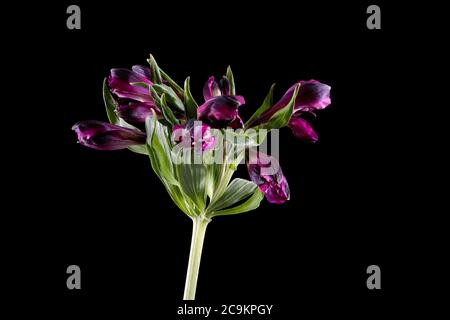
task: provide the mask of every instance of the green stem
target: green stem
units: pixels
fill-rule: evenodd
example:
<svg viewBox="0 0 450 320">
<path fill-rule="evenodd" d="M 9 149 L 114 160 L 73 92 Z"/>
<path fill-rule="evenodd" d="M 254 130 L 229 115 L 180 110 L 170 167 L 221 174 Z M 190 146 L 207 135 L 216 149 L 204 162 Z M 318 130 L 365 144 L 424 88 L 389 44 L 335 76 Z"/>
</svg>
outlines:
<svg viewBox="0 0 450 320">
<path fill-rule="evenodd" d="M 193 229 L 188 267 L 186 279 L 184 295 L 183 300 L 194 300 L 196 291 L 198 277 L 203 246 L 206 229 L 210 219 L 203 217 L 192 217 L 193 223 Z"/>
</svg>

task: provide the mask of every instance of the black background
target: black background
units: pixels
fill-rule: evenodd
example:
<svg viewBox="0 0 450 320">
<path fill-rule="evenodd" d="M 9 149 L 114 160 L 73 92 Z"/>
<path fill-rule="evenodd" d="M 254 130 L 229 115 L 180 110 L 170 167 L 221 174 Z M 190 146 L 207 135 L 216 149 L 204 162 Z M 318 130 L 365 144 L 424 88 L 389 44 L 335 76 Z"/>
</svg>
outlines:
<svg viewBox="0 0 450 320">
<path fill-rule="evenodd" d="M 317 144 L 300 143 L 286 129 L 281 132 L 280 162 L 291 187 L 291 201 L 282 205 L 271 205 L 264 201 L 258 210 L 237 216 L 217 218 L 208 227 L 197 293 L 198 303 L 257 303 L 274 304 L 274 320 L 311 314 L 315 318 L 341 316 L 356 319 L 402 313 L 417 308 L 412 302 L 434 275 L 422 275 L 425 260 L 432 265 L 431 248 L 424 248 L 425 230 L 417 231 L 417 212 L 423 205 L 413 186 L 419 174 L 405 164 L 411 152 L 408 105 L 401 87 L 409 80 L 414 62 L 409 62 L 405 46 L 412 33 L 401 20 L 403 9 L 381 2 L 382 30 L 368 30 L 366 8 L 371 2 L 350 3 L 286 1 L 245 5 L 243 1 L 235 1 L 180 4 L 154 1 L 92 4 L 86 1 L 77 1 L 81 8 L 82 30 L 67 30 L 66 23 L 68 2 L 39 6 L 43 16 L 34 13 L 36 41 L 25 42 L 24 59 L 37 79 L 28 90 L 40 102 L 32 107 L 32 142 L 16 148 L 26 149 L 27 156 L 16 160 L 23 167 L 11 188 L 28 196 L 14 202 L 15 221 L 21 228 L 12 241 L 20 245 L 10 264 L 21 274 L 14 281 L 19 296 L 28 294 L 37 301 L 44 300 L 37 306 L 60 319 L 72 316 L 96 315 L 102 318 L 120 315 L 126 318 L 148 317 L 159 311 L 166 318 L 176 318 L 176 306 L 181 305 L 190 240 L 191 222 L 173 204 L 151 169 L 148 158 L 127 151 L 101 152 L 81 147 L 70 129 L 76 121 L 91 119 L 106 120 L 101 93 L 102 81 L 111 68 L 144 64 L 149 53 L 153 54 L 162 68 L 180 83 L 190 74 L 193 94 L 200 102 L 202 86 L 209 75 L 222 76 L 228 65 L 232 66 L 239 92 L 248 102 L 241 110 L 246 118 L 259 106 L 273 81 L 277 83 L 276 96 L 280 97 L 296 80 L 314 78 L 332 86 L 332 104 L 313 122 L 321 138 Z M 66 288 L 66 267 L 72 264 L 80 265 L 82 272 L 82 289 L 70 291 Z M 366 268 L 372 264 L 380 265 L 382 273 L 382 289 L 369 291 L 366 286 Z M 423 154 L 422 134 L 415 134 L 416 154 Z"/>
</svg>

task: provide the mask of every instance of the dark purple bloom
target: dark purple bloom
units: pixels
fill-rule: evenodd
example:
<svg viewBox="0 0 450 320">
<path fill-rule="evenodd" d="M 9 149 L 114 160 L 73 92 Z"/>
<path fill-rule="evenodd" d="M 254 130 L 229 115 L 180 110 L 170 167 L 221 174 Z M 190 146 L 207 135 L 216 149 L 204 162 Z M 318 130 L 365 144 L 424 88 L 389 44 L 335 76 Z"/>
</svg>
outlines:
<svg viewBox="0 0 450 320">
<path fill-rule="evenodd" d="M 132 99 L 141 102 L 152 102 L 153 100 L 150 95 L 149 90 L 145 85 L 143 87 L 142 83 L 149 85 L 153 85 L 150 79 L 150 69 L 143 66 L 133 66 L 131 70 L 120 68 L 116 69 L 112 69 L 108 78 L 108 84 L 113 94 L 120 98 Z"/>
<path fill-rule="evenodd" d="M 298 116 L 294 116 L 290 119 L 289 123 L 289 127 L 293 130 L 292 131 L 295 137 L 301 140 L 306 141 L 314 142 L 318 141 L 318 136 L 309 123 L 305 119 L 301 118 Z"/>
<path fill-rule="evenodd" d="M 257 155 L 255 154 L 250 159 L 247 164 L 249 175 L 251 179 L 260 189 L 265 195 L 266 199 L 271 203 L 279 204 L 283 203 L 287 200 L 289 200 L 290 194 L 289 187 L 286 179 L 277 160 L 273 157 L 257 151 Z"/>
<path fill-rule="evenodd" d="M 146 143 L 146 134 L 136 129 L 130 129 L 104 122 L 92 120 L 87 121 L 82 121 L 75 124 L 72 128 L 77 134 L 79 142 L 84 146 L 99 150 L 117 150 L 126 148 L 133 145 L 140 145 Z"/>
<path fill-rule="evenodd" d="M 313 111 L 320 110 L 325 108 L 331 103 L 330 94 L 331 87 L 316 80 L 312 80 L 306 81 L 302 80 L 297 83 L 300 83 L 300 87 L 299 92 L 296 99 L 294 107 L 294 111 Z M 288 90 L 280 100 L 278 103 L 273 106 L 274 109 L 279 110 L 289 102 L 295 89 L 296 83 L 290 88 Z"/>
<path fill-rule="evenodd" d="M 208 80 L 204 86 L 203 90 L 203 94 L 205 101 L 206 101 L 214 97 L 220 96 L 223 95 L 227 96 L 230 95 L 230 84 L 228 78 L 224 76 L 223 77 L 220 81 L 220 83 L 217 83 L 213 75 Z"/>
<path fill-rule="evenodd" d="M 207 151 L 215 147 L 216 143 L 216 138 L 211 132 L 211 127 L 199 121 L 195 121 L 191 119 L 186 124 L 182 125 L 173 125 L 172 139 L 175 144 L 179 144 L 182 143 L 182 146 L 186 148 L 198 148 L 198 150 Z"/>
<path fill-rule="evenodd" d="M 267 122 L 275 113 L 286 106 L 290 101 L 298 83 L 300 83 L 300 88 L 295 101 L 294 109 L 294 113 L 301 112 L 312 112 L 323 109 L 331 103 L 330 94 L 331 87 L 316 80 L 309 80 L 307 81 L 301 80 L 289 88 L 280 100 L 264 113 L 260 117 L 253 125 L 255 125 Z"/>
<path fill-rule="evenodd" d="M 208 100 L 202 105 L 198 107 L 197 111 L 198 119 L 204 122 L 213 128 L 224 128 L 230 126 L 233 128 L 239 128 L 243 126 L 242 121 L 238 113 L 238 107 L 246 102 L 242 96 L 218 96 L 212 98 Z"/>
<path fill-rule="evenodd" d="M 144 123 L 146 118 L 153 115 L 152 109 L 154 110 L 157 116 L 161 115 L 159 108 L 155 106 L 152 102 L 138 102 L 130 100 L 125 99 L 122 101 L 120 101 L 118 106 L 116 110 L 118 116 L 126 121 L 133 123 Z"/>
</svg>

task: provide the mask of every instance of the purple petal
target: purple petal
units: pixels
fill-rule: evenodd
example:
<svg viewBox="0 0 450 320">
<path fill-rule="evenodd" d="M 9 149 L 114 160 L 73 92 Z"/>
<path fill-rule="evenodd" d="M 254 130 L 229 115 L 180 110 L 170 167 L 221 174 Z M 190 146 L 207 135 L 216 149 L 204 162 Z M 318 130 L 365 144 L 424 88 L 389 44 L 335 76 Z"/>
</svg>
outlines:
<svg viewBox="0 0 450 320">
<path fill-rule="evenodd" d="M 132 71 L 136 74 L 140 76 L 141 76 L 142 81 L 139 82 L 144 82 L 150 84 L 152 84 L 151 80 L 151 70 L 147 67 L 139 65 L 135 65 L 132 67 Z"/>
<path fill-rule="evenodd" d="M 144 123 L 146 118 L 153 115 L 152 110 L 155 110 L 156 114 L 159 115 L 161 114 L 160 110 L 152 103 L 134 102 L 135 101 L 125 100 L 124 102 L 120 102 L 116 110 L 119 117 L 129 122 L 134 123 Z"/>
<path fill-rule="evenodd" d="M 251 158 L 247 164 L 249 175 L 251 179 L 260 189 L 265 195 L 266 199 L 271 203 L 280 204 L 289 199 L 290 195 L 289 187 L 286 179 L 283 174 L 280 166 L 277 160 L 274 158 L 261 152 L 259 152 Z"/>
<path fill-rule="evenodd" d="M 230 87 L 230 83 L 227 77 L 225 76 L 224 75 L 220 81 L 220 85 L 221 94 L 224 95 L 230 95 L 231 90 Z"/>
<path fill-rule="evenodd" d="M 199 106 L 197 110 L 198 119 L 204 122 L 209 125 L 213 128 L 224 128 L 235 122 L 238 117 L 238 107 L 246 102 L 242 96 L 219 96 L 210 99 L 206 101 L 203 105 Z"/>
<path fill-rule="evenodd" d="M 318 141 L 318 136 L 309 123 L 305 120 L 297 116 L 293 116 L 290 120 L 289 123 L 289 127 L 291 128 L 294 135 L 297 138 L 304 141 L 314 142 Z"/>
<path fill-rule="evenodd" d="M 148 88 L 143 87 L 138 85 L 133 85 L 130 83 L 139 82 L 143 82 L 151 84 L 150 80 L 138 73 L 127 69 L 112 69 L 110 75 L 108 79 L 108 84 L 111 90 L 111 92 L 120 98 L 125 98 L 134 100 L 142 102 L 151 102 L 152 100 Z"/>
<path fill-rule="evenodd" d="M 320 110 L 326 108 L 331 103 L 330 94 L 331 87 L 316 80 L 312 80 L 306 81 L 300 81 L 301 86 L 297 97 L 294 109 L 304 111 L 311 111 Z"/>
<path fill-rule="evenodd" d="M 82 121 L 75 124 L 72 128 L 76 133 L 79 141 L 81 145 L 99 150 L 115 150 L 124 149 L 132 145 L 140 145 L 145 143 L 146 139 L 146 135 L 139 130 L 126 128 L 101 121 L 90 120 L 88 121 Z"/>
<path fill-rule="evenodd" d="M 221 94 L 221 90 L 220 92 L 219 86 L 214 77 L 215 76 L 211 76 L 207 81 L 204 86 L 203 91 L 204 100 L 206 101 L 216 96 L 220 96 Z"/>
<path fill-rule="evenodd" d="M 216 143 L 216 137 L 212 133 L 210 127 L 200 121 L 195 121 L 191 119 L 184 125 L 173 125 L 172 140 L 176 145 L 182 143 L 183 148 L 194 148 L 199 150 L 206 151 L 210 150 L 215 147 Z"/>
</svg>

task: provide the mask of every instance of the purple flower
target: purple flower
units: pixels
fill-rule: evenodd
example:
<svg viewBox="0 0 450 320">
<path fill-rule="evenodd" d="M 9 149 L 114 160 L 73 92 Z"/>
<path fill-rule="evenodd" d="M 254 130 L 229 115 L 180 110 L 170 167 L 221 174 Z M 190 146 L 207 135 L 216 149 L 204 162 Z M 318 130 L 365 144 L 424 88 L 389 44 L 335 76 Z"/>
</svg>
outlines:
<svg viewBox="0 0 450 320">
<path fill-rule="evenodd" d="M 223 76 L 219 83 L 215 80 L 214 76 L 211 76 L 203 87 L 203 95 L 205 100 L 204 104 L 198 107 L 197 111 L 198 119 L 206 123 L 214 128 L 223 128 L 228 127 L 235 128 L 242 128 L 244 124 L 238 113 L 238 107 L 246 102 L 242 96 L 230 95 L 231 91 L 230 88 L 230 83 L 227 77 Z"/>
<path fill-rule="evenodd" d="M 261 152 L 252 155 L 247 164 L 249 175 L 251 179 L 260 189 L 265 195 L 266 199 L 271 203 L 279 204 L 283 203 L 287 200 L 289 200 L 290 193 L 288 184 L 286 179 L 277 160 L 271 156 L 265 154 Z"/>
<path fill-rule="evenodd" d="M 220 83 L 217 83 L 213 75 L 208 80 L 204 86 L 203 90 L 203 94 L 205 101 L 217 96 L 226 95 L 226 96 L 230 95 L 230 84 L 228 79 L 225 75 L 220 81 Z"/>
<path fill-rule="evenodd" d="M 213 128 L 225 128 L 229 126 L 233 128 L 240 128 L 244 125 L 238 113 L 238 107 L 246 102 L 242 96 L 218 96 L 212 98 L 208 100 L 202 105 L 198 107 L 197 112 L 198 119 L 204 122 Z"/>
<path fill-rule="evenodd" d="M 99 150 L 117 150 L 126 148 L 133 145 L 140 145 L 146 143 L 146 134 L 136 129 L 130 129 L 100 121 L 90 120 L 88 121 L 82 121 L 75 124 L 72 128 L 76 132 L 79 142 L 84 146 Z"/>
<path fill-rule="evenodd" d="M 116 69 L 112 69 L 108 78 L 108 84 L 113 94 L 120 98 L 124 98 L 142 102 L 153 102 L 153 101 L 148 88 L 136 83 L 144 83 L 150 86 L 152 83 L 150 80 L 150 69 L 146 67 L 137 65 L 132 67 L 132 70 L 120 68 Z"/>
<path fill-rule="evenodd" d="M 297 83 L 300 83 L 300 87 L 298 95 L 297 95 L 294 107 L 294 112 L 297 111 L 312 112 L 318 110 L 324 109 L 331 103 L 330 94 L 331 87 L 316 80 L 310 80 L 306 81 L 302 80 Z M 275 112 L 285 106 L 290 100 L 295 89 L 296 83 L 288 89 L 288 90 L 284 95 L 272 108 L 275 109 Z"/>
<path fill-rule="evenodd" d="M 138 123 L 144 123 L 146 118 L 153 115 L 152 110 L 155 110 L 156 115 L 159 116 L 161 115 L 161 111 L 151 102 L 137 102 L 132 100 L 120 99 L 123 101 L 119 101 L 119 104 L 116 110 L 118 116 L 126 121 L 137 124 Z"/>
<path fill-rule="evenodd" d="M 183 147 L 188 148 L 199 148 L 198 150 L 206 151 L 210 150 L 215 147 L 216 143 L 216 137 L 212 135 L 210 126 L 205 124 L 200 121 L 195 121 L 191 119 L 186 124 L 182 125 L 173 125 L 172 139 L 175 144 L 179 144 L 181 143 Z"/>
<path fill-rule="evenodd" d="M 324 109 L 331 103 L 330 94 L 331 87 L 316 80 L 310 80 L 306 81 L 302 80 L 289 88 L 280 100 L 269 109 L 261 115 L 258 119 L 251 123 L 251 127 L 268 122 L 275 113 L 286 106 L 290 101 L 295 90 L 296 84 L 301 83 L 300 88 L 295 101 L 294 112 L 290 120 L 288 126 L 292 129 L 294 136 L 302 140 L 316 142 L 318 139 L 317 133 L 313 129 L 309 123 L 300 116 L 306 113 L 313 113 L 318 110 Z"/>
</svg>

